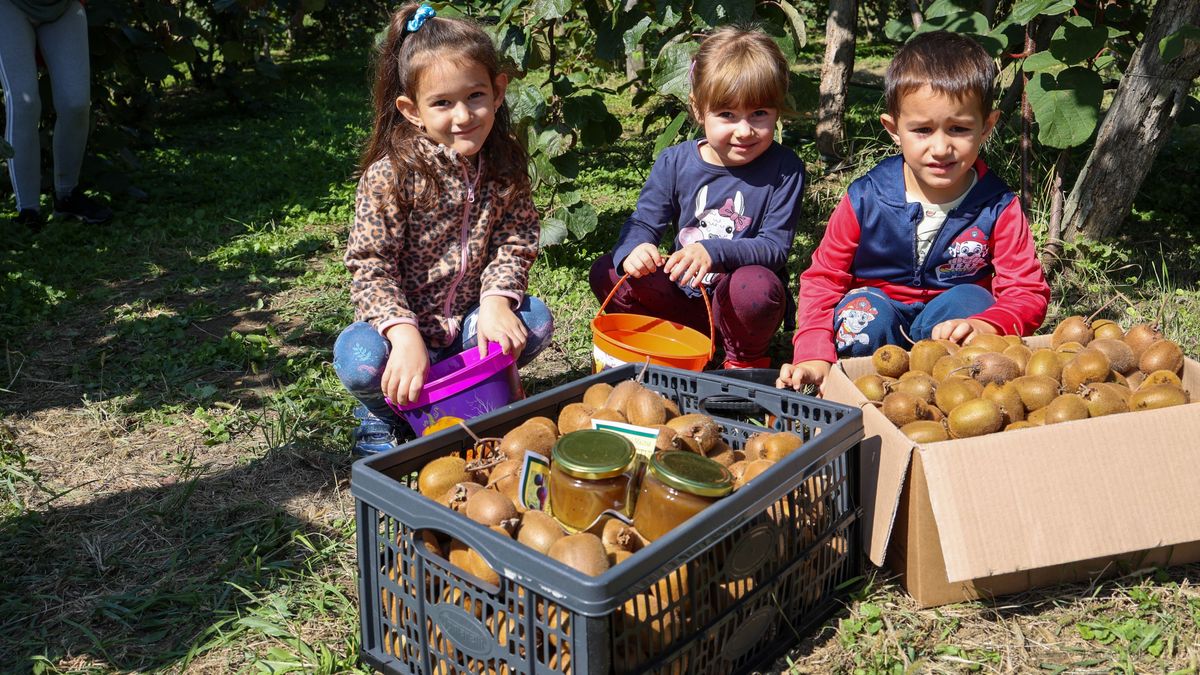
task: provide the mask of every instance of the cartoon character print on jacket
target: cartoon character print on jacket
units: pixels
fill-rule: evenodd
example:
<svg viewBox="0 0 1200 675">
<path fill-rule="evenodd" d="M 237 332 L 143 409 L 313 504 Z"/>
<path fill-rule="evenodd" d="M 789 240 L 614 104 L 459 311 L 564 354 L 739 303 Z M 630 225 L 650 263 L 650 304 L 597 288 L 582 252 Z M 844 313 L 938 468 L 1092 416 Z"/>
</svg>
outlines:
<svg viewBox="0 0 1200 675">
<path fill-rule="evenodd" d="M 988 237 L 979 227 L 971 227 L 956 238 L 946 250 L 949 261 L 937 267 L 936 273 L 939 281 L 946 281 L 958 278 L 973 276 L 988 264 Z"/>
<path fill-rule="evenodd" d="M 865 345 L 869 345 L 869 336 L 862 333 L 870 322 L 876 318 L 878 310 L 873 307 L 867 297 L 861 297 L 846 304 L 836 317 L 837 328 L 835 336 L 838 350 L 842 350 L 857 342 Z"/>
<path fill-rule="evenodd" d="M 681 228 L 678 238 L 681 247 L 705 239 L 732 239 L 735 233 L 744 230 L 751 225 L 752 219 L 744 214 L 744 197 L 740 190 L 735 192 L 733 199 L 727 198 L 721 207 L 714 209 L 707 208 L 708 185 L 704 185 L 697 193 L 694 213 L 698 225 Z M 713 285 L 719 278 L 719 273 L 707 273 L 702 280 L 703 285 Z"/>
</svg>

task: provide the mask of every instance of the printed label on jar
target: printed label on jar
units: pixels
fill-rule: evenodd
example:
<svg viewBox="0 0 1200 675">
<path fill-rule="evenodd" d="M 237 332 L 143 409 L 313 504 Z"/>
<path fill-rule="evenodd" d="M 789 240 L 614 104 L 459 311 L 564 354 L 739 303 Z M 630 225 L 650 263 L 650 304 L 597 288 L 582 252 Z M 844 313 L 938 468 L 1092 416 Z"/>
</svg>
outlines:
<svg viewBox="0 0 1200 675">
<path fill-rule="evenodd" d="M 592 419 L 592 429 L 608 431 L 619 435 L 630 441 L 635 449 L 638 457 L 644 461 L 648 461 L 655 452 L 658 429 L 613 421 Z"/>
<path fill-rule="evenodd" d="M 548 503 L 548 486 L 550 470 L 549 462 L 541 455 L 526 450 L 519 478 L 520 496 L 525 507 L 530 510 L 539 510 L 549 512 Z"/>
</svg>

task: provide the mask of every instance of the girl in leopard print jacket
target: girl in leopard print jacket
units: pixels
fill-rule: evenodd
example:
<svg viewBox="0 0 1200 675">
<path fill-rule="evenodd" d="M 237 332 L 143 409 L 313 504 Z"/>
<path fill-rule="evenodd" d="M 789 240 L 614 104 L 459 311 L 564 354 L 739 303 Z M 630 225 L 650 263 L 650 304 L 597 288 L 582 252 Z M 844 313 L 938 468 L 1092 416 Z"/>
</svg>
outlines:
<svg viewBox="0 0 1200 675">
<path fill-rule="evenodd" d="M 344 330 L 335 347 L 335 367 L 344 384 L 375 415 L 390 422 L 396 419 L 383 396 L 402 406 L 419 397 L 430 363 L 477 346 L 483 353 L 493 341 L 506 353 L 519 354 L 518 365 L 528 361 L 547 343 L 554 324 L 543 302 L 525 295 L 530 269 L 538 252 L 539 220 L 531 196 L 527 154 L 512 134 L 504 94 L 508 82 L 490 39 L 478 26 L 466 20 L 438 18 L 429 6 L 407 5 L 394 14 L 378 60 L 374 97 L 374 129 L 363 158 L 354 221 L 345 256 L 357 322 Z"/>
</svg>

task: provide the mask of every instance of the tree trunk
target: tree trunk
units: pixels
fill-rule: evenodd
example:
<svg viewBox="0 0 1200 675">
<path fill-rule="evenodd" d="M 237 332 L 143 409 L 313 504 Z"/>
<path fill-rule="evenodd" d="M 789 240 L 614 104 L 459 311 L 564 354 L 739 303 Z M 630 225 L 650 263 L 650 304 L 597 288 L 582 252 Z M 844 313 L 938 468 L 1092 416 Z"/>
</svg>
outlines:
<svg viewBox="0 0 1200 675">
<path fill-rule="evenodd" d="M 1078 238 L 1101 239 L 1114 235 L 1130 210 L 1135 196 L 1157 155 L 1165 144 L 1188 95 L 1191 83 L 1200 73 L 1200 45 L 1188 40 L 1182 53 L 1166 64 L 1161 60 L 1158 48 L 1160 40 L 1187 24 L 1200 24 L 1200 4 L 1193 0 L 1159 0 L 1154 8 L 1144 37 L 1119 85 L 1112 103 L 1099 127 L 1095 144 L 1068 198 L 1064 212 L 1063 237 L 1070 242 Z"/>
<path fill-rule="evenodd" d="M 917 0 L 909 0 L 909 6 L 912 23 L 914 29 L 919 29 L 923 22 L 923 14 Z"/>
<path fill-rule="evenodd" d="M 855 29 L 857 10 L 857 0 L 830 0 L 830 11 L 826 28 L 826 46 L 819 90 L 819 106 L 816 136 L 818 151 L 827 159 L 841 159 L 845 134 L 844 120 L 849 80 L 854 68 L 855 52 Z"/>
</svg>

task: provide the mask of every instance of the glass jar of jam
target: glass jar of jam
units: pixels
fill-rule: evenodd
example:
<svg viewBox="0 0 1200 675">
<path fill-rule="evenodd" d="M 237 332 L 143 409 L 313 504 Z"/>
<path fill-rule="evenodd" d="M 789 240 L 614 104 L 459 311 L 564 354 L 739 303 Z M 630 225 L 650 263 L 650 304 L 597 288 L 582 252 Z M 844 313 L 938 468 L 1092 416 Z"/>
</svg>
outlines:
<svg viewBox="0 0 1200 675">
<path fill-rule="evenodd" d="M 549 502 L 551 514 L 562 524 L 576 532 L 590 527 L 604 510 L 613 510 L 628 516 L 631 480 L 635 455 L 635 450 L 630 440 L 609 431 L 585 429 L 563 435 L 552 448 L 549 484 Z"/>
<path fill-rule="evenodd" d="M 733 476 L 726 467 L 706 457 L 688 451 L 664 451 L 653 454 L 642 481 L 633 516 L 633 525 L 642 536 L 652 542 L 732 491 L 733 487 Z"/>
</svg>

